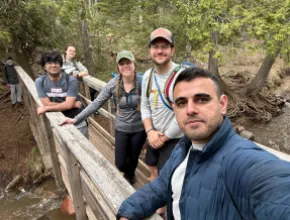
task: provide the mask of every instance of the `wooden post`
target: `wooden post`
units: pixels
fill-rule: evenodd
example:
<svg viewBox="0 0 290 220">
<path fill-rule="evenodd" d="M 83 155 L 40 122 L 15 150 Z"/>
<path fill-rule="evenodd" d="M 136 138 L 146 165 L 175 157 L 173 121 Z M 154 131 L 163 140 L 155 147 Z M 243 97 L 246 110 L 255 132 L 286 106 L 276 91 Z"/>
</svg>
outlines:
<svg viewBox="0 0 290 220">
<path fill-rule="evenodd" d="M 66 160 L 67 165 L 68 173 L 71 189 L 74 205 L 76 217 L 77 220 L 85 220 L 87 219 L 86 214 L 85 205 L 83 197 L 83 192 L 81 182 L 80 171 L 77 160 L 67 146 L 65 146 L 65 149 L 67 157 L 67 162 Z"/>
<path fill-rule="evenodd" d="M 47 117 L 43 117 L 47 139 L 50 153 L 51 163 L 52 161 L 52 166 L 56 183 L 58 189 L 62 189 L 64 186 L 63 180 L 62 179 L 62 175 L 59 162 L 55 144 L 55 142 L 53 134 L 52 129 L 48 120 Z"/>
</svg>

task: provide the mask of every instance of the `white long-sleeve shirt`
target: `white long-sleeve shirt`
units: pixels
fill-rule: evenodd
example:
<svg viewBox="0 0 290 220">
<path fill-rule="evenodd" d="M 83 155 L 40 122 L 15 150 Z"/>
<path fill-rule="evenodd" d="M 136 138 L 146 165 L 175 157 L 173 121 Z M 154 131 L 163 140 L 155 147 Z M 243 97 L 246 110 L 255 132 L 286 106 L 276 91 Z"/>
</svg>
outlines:
<svg viewBox="0 0 290 220">
<path fill-rule="evenodd" d="M 147 95 L 147 86 L 149 82 L 151 68 L 144 73 L 142 84 L 141 112 L 142 120 L 147 118 L 151 118 L 154 129 L 163 133 L 170 139 L 179 138 L 183 136 L 183 134 L 180 129 L 177 123 L 174 112 L 165 106 L 163 102 L 158 94 L 158 90 L 153 77 L 152 80 L 152 85 L 149 97 L 148 99 Z M 164 87 L 167 79 L 178 64 L 172 62 L 172 66 L 168 72 L 164 74 L 155 74 L 161 91 L 164 98 Z"/>
</svg>

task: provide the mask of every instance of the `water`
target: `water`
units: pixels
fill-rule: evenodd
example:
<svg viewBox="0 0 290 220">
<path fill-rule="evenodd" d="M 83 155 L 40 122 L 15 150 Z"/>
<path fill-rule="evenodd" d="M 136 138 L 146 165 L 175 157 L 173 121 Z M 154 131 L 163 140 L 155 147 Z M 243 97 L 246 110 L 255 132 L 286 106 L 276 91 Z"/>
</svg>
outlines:
<svg viewBox="0 0 290 220">
<path fill-rule="evenodd" d="M 62 202 L 59 197 L 55 192 L 54 185 L 52 181 L 48 181 L 35 189 L 33 193 L 27 192 L 23 189 L 13 192 L 5 193 L 3 189 L 0 188 L 0 220 L 75 220 L 75 216 L 69 216 L 67 213 L 60 209 Z"/>
</svg>

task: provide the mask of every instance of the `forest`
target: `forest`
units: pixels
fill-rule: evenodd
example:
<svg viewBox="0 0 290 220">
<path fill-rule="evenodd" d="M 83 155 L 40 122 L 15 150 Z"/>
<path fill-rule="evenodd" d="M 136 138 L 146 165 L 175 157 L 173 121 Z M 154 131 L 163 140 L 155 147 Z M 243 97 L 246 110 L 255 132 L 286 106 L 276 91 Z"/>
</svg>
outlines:
<svg viewBox="0 0 290 220">
<path fill-rule="evenodd" d="M 69 43 L 76 46 L 78 57 L 87 67 L 92 76 L 108 81 L 111 72 L 116 70 L 114 59 L 117 52 L 122 49 L 134 51 L 140 71 L 144 72 L 146 68 L 152 66 L 148 53 L 149 33 L 159 27 L 166 27 L 172 31 L 176 42 L 174 61 L 179 62 L 186 60 L 193 62 L 199 67 L 208 69 L 220 78 L 225 92 L 230 98 L 230 102 L 228 115 L 232 118 L 243 116 L 265 122 L 281 112 L 281 107 L 285 101 L 282 97 L 273 94 L 267 85 L 267 79 L 276 60 L 282 60 L 283 65 L 277 73 L 281 79 L 290 73 L 289 65 L 290 59 L 290 0 L 160 0 L 26 0 L 2 0 L 0 7 L 0 59 L 4 61 L 7 55 L 13 55 L 18 63 L 34 78 L 38 71 L 36 67 L 40 54 L 48 50 L 57 50 L 63 53 L 65 46 Z M 245 59 L 237 54 L 242 48 L 248 52 L 242 56 L 251 56 L 258 53 L 261 57 L 258 69 L 251 73 L 251 77 L 247 78 L 237 70 L 235 76 L 226 77 L 221 67 L 232 59 Z"/>
</svg>

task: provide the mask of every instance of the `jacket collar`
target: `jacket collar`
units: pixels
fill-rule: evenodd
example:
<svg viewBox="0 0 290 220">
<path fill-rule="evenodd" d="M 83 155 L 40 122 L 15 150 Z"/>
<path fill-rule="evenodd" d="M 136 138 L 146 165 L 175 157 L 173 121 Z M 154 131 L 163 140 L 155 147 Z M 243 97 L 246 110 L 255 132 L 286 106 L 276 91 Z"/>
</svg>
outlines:
<svg viewBox="0 0 290 220">
<path fill-rule="evenodd" d="M 201 152 L 199 152 L 199 157 L 196 159 L 199 161 L 205 160 L 212 156 L 214 153 L 224 146 L 225 141 L 230 137 L 235 134 L 235 132 L 232 127 L 231 123 L 228 117 L 225 116 L 223 121 L 220 127 L 218 128 L 216 132 L 210 139 Z M 187 153 L 192 144 L 191 140 L 185 136 L 180 140 L 180 145 L 185 148 L 185 149 Z"/>
</svg>

